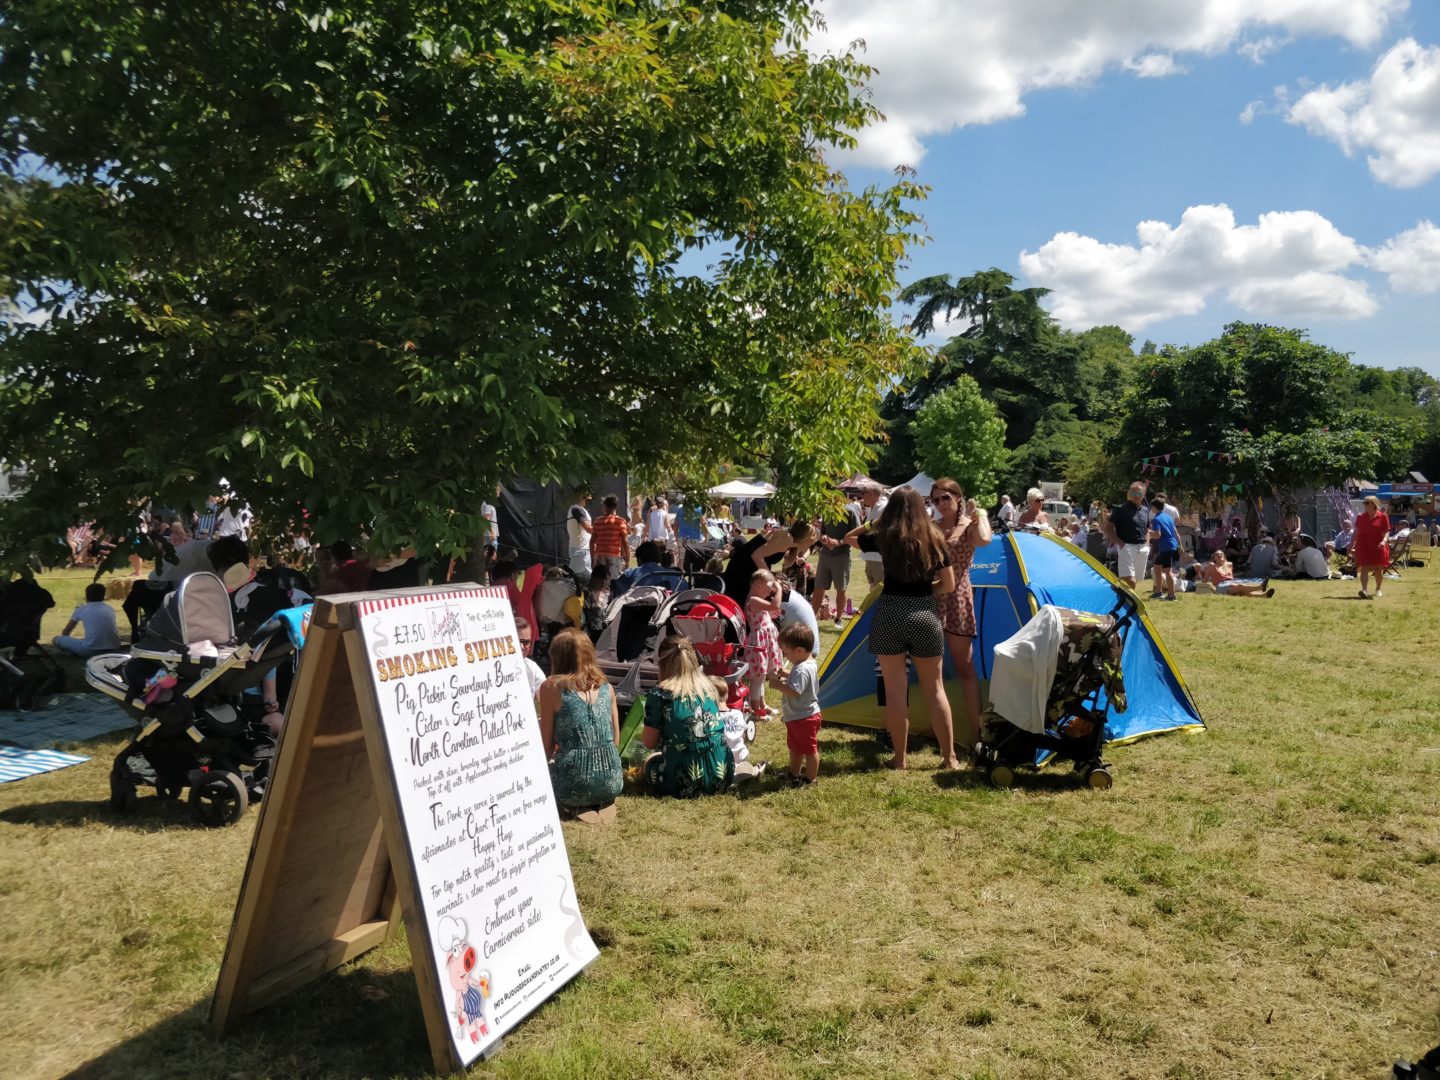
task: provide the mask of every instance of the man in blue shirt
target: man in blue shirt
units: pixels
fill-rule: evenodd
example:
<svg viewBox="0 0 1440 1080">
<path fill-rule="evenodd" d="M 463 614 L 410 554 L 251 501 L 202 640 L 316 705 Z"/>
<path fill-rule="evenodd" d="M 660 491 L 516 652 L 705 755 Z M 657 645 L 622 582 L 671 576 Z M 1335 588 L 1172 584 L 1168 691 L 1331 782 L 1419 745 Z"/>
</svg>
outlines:
<svg viewBox="0 0 1440 1080">
<path fill-rule="evenodd" d="M 1151 599 L 1176 600 L 1176 585 L 1174 569 L 1179 557 L 1179 540 L 1172 515 L 1165 511 L 1165 499 L 1155 498 L 1150 502 L 1152 512 L 1148 537 L 1154 547 L 1154 578 Z"/>
</svg>

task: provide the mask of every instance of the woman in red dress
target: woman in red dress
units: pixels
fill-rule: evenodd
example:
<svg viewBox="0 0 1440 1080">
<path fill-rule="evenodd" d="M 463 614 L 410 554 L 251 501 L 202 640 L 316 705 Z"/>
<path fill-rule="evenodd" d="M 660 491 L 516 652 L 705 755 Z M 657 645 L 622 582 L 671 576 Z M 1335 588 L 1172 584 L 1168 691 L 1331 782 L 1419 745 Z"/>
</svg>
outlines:
<svg viewBox="0 0 1440 1080">
<path fill-rule="evenodd" d="M 981 709 L 979 680 L 973 661 L 973 647 L 977 632 L 972 588 L 968 573 L 976 549 L 989 543 L 992 535 L 987 513 L 978 510 L 973 500 L 967 502 L 958 483 L 954 479 L 943 478 L 934 482 L 930 499 L 939 512 L 938 526 L 945 539 L 955 577 L 955 590 L 937 597 L 937 606 L 948 649 L 953 659 L 963 690 L 970 728 L 967 734 L 956 724 L 957 744 L 971 750 L 979 736 L 978 728 Z M 944 768 L 958 768 L 958 761 L 943 763 Z"/>
<path fill-rule="evenodd" d="M 1379 499 L 1374 495 L 1364 498 L 1365 511 L 1355 522 L 1352 549 L 1360 581 L 1360 598 L 1371 599 L 1368 589 L 1368 577 L 1373 574 L 1375 583 L 1373 598 L 1381 598 L 1384 572 L 1389 563 L 1388 539 L 1390 527 L 1388 515 L 1381 510 Z"/>
</svg>

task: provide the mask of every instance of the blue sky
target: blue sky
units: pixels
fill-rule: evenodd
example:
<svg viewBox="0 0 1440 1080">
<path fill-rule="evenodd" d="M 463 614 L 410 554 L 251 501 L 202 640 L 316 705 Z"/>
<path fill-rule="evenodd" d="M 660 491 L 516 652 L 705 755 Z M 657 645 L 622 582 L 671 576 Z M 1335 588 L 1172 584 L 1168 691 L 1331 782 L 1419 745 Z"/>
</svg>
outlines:
<svg viewBox="0 0 1440 1080">
<path fill-rule="evenodd" d="M 931 242 L 916 252 L 908 278 L 998 266 L 1028 284 L 1053 286 L 1052 308 L 1066 326 L 1119 322 L 1141 340 L 1186 344 L 1214 337 L 1229 320 L 1248 319 L 1309 328 L 1314 339 L 1382 366 L 1417 365 L 1440 376 L 1440 233 L 1421 224 L 1440 221 L 1440 7 L 1429 0 L 1277 0 L 1242 6 L 1272 13 L 1248 22 L 1228 0 L 1150 1 L 1146 27 L 1127 26 L 1124 0 L 1015 0 L 1013 13 L 981 16 L 979 4 L 830 0 L 832 33 L 858 29 L 867 41 L 877 103 L 893 120 L 845 167 L 855 185 L 883 178 L 885 166 L 917 157 L 919 178 L 933 189 L 924 210 Z M 876 16 L 882 10 L 913 15 L 892 39 Z M 1147 219 L 1167 224 L 1142 253 L 1136 225 Z M 915 23 L 928 20 L 949 46 L 927 50 Z M 1188 209 L 1222 206 L 1232 211 L 1200 210 L 1176 233 Z M 1373 255 L 1395 237 L 1389 256 Z M 903 70 L 903 86 L 886 77 Z"/>
</svg>

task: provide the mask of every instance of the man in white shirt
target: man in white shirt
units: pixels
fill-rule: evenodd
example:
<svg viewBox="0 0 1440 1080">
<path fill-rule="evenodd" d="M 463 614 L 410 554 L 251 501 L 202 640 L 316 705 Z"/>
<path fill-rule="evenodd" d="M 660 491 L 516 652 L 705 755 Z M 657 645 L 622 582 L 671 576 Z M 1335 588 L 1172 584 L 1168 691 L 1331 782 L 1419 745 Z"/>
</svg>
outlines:
<svg viewBox="0 0 1440 1080">
<path fill-rule="evenodd" d="M 248 507 L 237 505 L 232 496 L 227 498 L 224 507 L 216 518 L 212 536 L 216 539 L 228 536 L 236 536 L 243 541 L 248 540 L 248 526 L 252 517 Z"/>
<path fill-rule="evenodd" d="M 488 523 L 488 528 L 483 538 L 483 545 L 492 545 L 498 548 L 500 535 L 498 525 L 498 517 L 495 505 L 488 502 L 482 502 L 480 509 L 481 516 Z M 496 495 L 498 499 L 501 488 L 497 484 Z"/>
<path fill-rule="evenodd" d="M 1326 580 L 1329 576 L 1329 569 L 1324 555 L 1318 548 L 1314 540 L 1304 536 L 1301 541 L 1302 546 L 1295 556 L 1294 576 L 1301 579 Z"/>
<path fill-rule="evenodd" d="M 656 499 L 647 519 L 645 538 L 659 545 L 664 549 L 669 550 L 672 546 L 671 516 L 668 511 L 668 502 L 661 497 Z"/>
<path fill-rule="evenodd" d="M 532 697 L 536 696 L 546 676 L 543 671 L 530 655 L 534 644 L 534 630 L 525 618 L 517 616 L 515 620 L 519 645 L 523 655 L 527 677 Z"/>
<path fill-rule="evenodd" d="M 863 520 L 867 523 L 877 522 L 888 504 L 888 495 L 879 484 L 870 484 L 861 490 L 860 503 Z M 861 552 L 861 558 L 864 566 L 868 585 L 872 587 L 883 582 L 883 565 L 879 552 Z"/>
<path fill-rule="evenodd" d="M 60 636 L 53 638 L 52 643 L 58 649 L 85 658 L 103 653 L 119 651 L 121 644 L 114 610 L 105 600 L 106 587 L 102 584 L 92 583 L 86 587 L 86 602 L 75 609 Z M 69 637 L 77 625 L 83 625 L 85 633 L 81 639 Z"/>
<path fill-rule="evenodd" d="M 591 573 L 590 536 L 592 529 L 591 517 L 585 505 L 591 496 L 588 489 L 576 489 L 575 503 L 571 505 L 567 514 L 568 560 L 570 568 L 582 581 L 586 581 Z"/>
<path fill-rule="evenodd" d="M 998 517 L 1001 523 L 1008 528 L 1013 528 L 1015 524 L 1017 513 L 1009 495 L 1002 495 L 1001 502 L 998 512 Z"/>
</svg>

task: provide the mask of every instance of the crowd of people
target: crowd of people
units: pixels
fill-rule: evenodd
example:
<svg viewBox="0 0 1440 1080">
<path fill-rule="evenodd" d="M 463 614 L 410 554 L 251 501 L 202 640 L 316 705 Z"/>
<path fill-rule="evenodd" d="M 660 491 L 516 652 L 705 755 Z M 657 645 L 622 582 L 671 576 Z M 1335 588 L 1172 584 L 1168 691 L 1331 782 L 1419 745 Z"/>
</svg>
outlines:
<svg viewBox="0 0 1440 1080">
<path fill-rule="evenodd" d="M 1206 531 L 1199 519 L 1186 519 L 1165 496 L 1136 481 L 1117 505 L 1052 516 L 1039 489 L 1030 489 L 1019 507 L 1003 496 L 995 520 L 952 479 L 942 478 L 927 492 L 869 484 L 852 491 L 840 514 L 743 532 L 729 506 L 674 506 L 663 496 L 629 502 L 607 493 L 593 515 L 588 490 L 578 490 L 565 518 L 567 560 L 524 589 L 518 583 L 521 553 L 503 543 L 493 505 L 482 508 L 488 523 L 482 576 L 510 595 L 559 804 L 584 821 L 611 821 L 624 780 L 618 700 L 597 659 L 595 644 L 612 618 L 611 601 L 632 589 L 657 585 L 673 592 L 692 582 L 710 585 L 733 600 L 743 614 L 748 687 L 742 715 L 732 685 L 708 675 L 694 645 L 682 636 L 660 642 L 657 685 L 644 698 L 641 742 L 649 753 L 639 771 L 652 793 L 685 797 L 721 791 L 737 776 L 736 746 L 726 735 L 727 722 L 771 719 L 765 692 L 778 694 L 790 758 L 786 781 L 798 787 L 814 783 L 820 771 L 817 648 L 822 620 L 840 629 L 853 611 L 852 553 L 858 551 L 867 589 L 879 585 L 868 640 L 882 681 L 892 769 L 906 769 L 912 670 L 945 768 L 955 769 L 976 737 L 982 699 L 973 653 L 977 627 L 969 572 L 976 550 L 990 542 L 995 528 L 1047 531 L 1112 563 L 1119 578 L 1133 589 L 1149 575 L 1154 599 L 1174 601 L 1181 592 L 1200 589 L 1240 597 L 1272 597 L 1271 578 L 1358 576 L 1361 596 L 1381 598 L 1385 568 L 1398 551 L 1440 544 L 1440 522 L 1393 529 L 1377 498 L 1366 498 L 1363 514 L 1323 546 L 1301 531 L 1298 515 L 1284 515 L 1277 535 L 1262 529 L 1252 545 L 1238 519 Z M 249 513 L 218 498 L 196 516 L 147 510 L 144 525 L 155 557 L 147 576 L 138 544 L 131 558 L 133 581 L 122 606 L 133 639 L 181 578 L 202 568 L 219 572 L 235 599 L 237 619 L 252 622 L 308 595 L 418 585 L 426 574 L 412 549 L 375 558 L 343 542 L 308 551 L 314 583 L 282 567 L 257 570 L 246 543 Z M 54 644 L 81 657 L 120 648 L 119 632 L 103 586 L 92 585 Z M 943 686 L 943 660 L 949 655 L 962 687 L 965 714 L 955 718 Z M 267 712 L 280 712 L 273 682 L 265 685 Z"/>
</svg>

